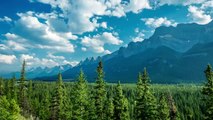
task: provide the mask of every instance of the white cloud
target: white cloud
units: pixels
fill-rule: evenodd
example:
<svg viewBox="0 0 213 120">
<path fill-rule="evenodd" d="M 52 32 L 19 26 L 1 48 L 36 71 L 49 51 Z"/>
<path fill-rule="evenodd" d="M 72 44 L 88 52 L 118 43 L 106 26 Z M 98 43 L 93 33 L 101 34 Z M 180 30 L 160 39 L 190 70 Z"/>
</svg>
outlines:
<svg viewBox="0 0 213 120">
<path fill-rule="evenodd" d="M 172 20 L 168 20 L 165 16 L 164 18 L 162 17 L 158 18 L 146 18 L 140 19 L 145 22 L 146 25 L 151 27 L 156 28 L 162 26 L 175 26 L 178 24 Z"/>
<path fill-rule="evenodd" d="M 195 4 L 201 4 L 205 2 L 206 1 L 208 0 L 157 0 L 156 3 L 157 4 L 161 6 L 166 4 L 169 5 L 184 5 L 185 6 Z"/>
<path fill-rule="evenodd" d="M 87 51 L 87 48 L 83 47 L 80 49 L 83 51 Z"/>
<path fill-rule="evenodd" d="M 66 58 L 63 56 L 57 56 L 50 53 L 48 53 L 47 57 L 54 59 L 64 60 Z"/>
<path fill-rule="evenodd" d="M 28 12 L 26 13 L 19 13 L 17 14 L 21 17 L 20 18 L 17 22 L 16 20 L 14 31 L 16 36 L 20 36 L 19 37 L 24 39 L 23 45 L 27 44 L 29 45 L 25 47 L 31 47 L 35 48 L 46 49 L 50 50 L 54 52 L 74 52 L 74 48 L 73 44 L 71 44 L 70 40 L 75 40 L 78 38 L 70 32 L 56 32 L 52 30 L 51 29 L 49 25 L 41 22 L 40 22 L 38 18 L 34 16 L 34 13 L 32 12 Z M 13 37 L 13 41 L 20 43 L 20 39 L 14 38 Z"/>
<path fill-rule="evenodd" d="M 38 66 L 47 67 L 52 67 L 57 66 L 60 64 L 52 59 L 42 58 L 43 59 L 38 58 L 33 55 L 23 54 L 21 54 L 20 57 L 20 62 L 23 62 L 21 61 L 26 60 L 27 65 L 30 67 L 40 67 Z"/>
<path fill-rule="evenodd" d="M 148 0 L 130 0 L 129 4 L 125 7 L 126 12 L 130 12 L 130 11 L 134 13 L 138 13 L 142 11 L 144 9 L 151 9 L 151 7 Z"/>
<path fill-rule="evenodd" d="M 75 66 L 79 64 L 79 61 L 69 61 L 65 60 L 64 59 L 63 64 L 69 64 L 73 66 Z"/>
<path fill-rule="evenodd" d="M 107 23 L 106 22 L 102 22 L 101 25 L 101 27 L 105 28 L 106 30 L 107 28 Z"/>
<path fill-rule="evenodd" d="M 92 50 L 93 52 L 100 53 L 110 53 L 104 49 L 104 45 L 107 44 L 115 45 L 119 45 L 123 43 L 124 42 L 117 37 L 112 34 L 113 33 L 104 32 L 104 33 L 100 35 L 101 34 L 96 35 L 92 37 L 86 37 L 82 38 L 82 41 L 81 42 L 83 46 L 87 47 L 87 48 Z"/>
<path fill-rule="evenodd" d="M 115 45 L 119 45 L 123 43 L 123 41 L 119 39 L 119 38 L 115 36 L 111 33 L 107 32 L 104 32 L 101 36 L 97 36 L 98 39 L 102 40 L 107 43 L 110 44 Z"/>
<path fill-rule="evenodd" d="M 212 19 L 210 15 L 205 14 L 205 12 L 201 9 L 195 6 L 189 6 L 188 10 L 189 12 L 188 16 L 192 18 L 193 22 L 195 22 L 199 24 L 205 24 L 209 23 Z"/>
<path fill-rule="evenodd" d="M 213 8 L 213 0 L 209 0 L 211 1 L 207 1 L 202 4 L 201 8 L 204 9 L 209 8 Z"/>
<path fill-rule="evenodd" d="M 61 9 L 62 13 L 61 17 L 67 20 L 67 22 L 53 18 L 57 15 L 53 14 L 47 14 L 41 13 L 43 14 L 37 14 L 38 17 L 48 19 L 48 22 L 52 28 L 56 29 L 55 30 L 59 28 L 64 30 L 68 30 L 75 34 L 82 34 L 86 32 L 90 32 L 94 31 L 97 27 L 106 27 L 103 23 L 98 23 L 94 16 L 112 16 L 121 17 L 126 16 L 127 11 L 128 12 L 138 13 L 140 12 L 144 9 L 150 9 L 151 7 L 148 0 L 131 0 L 128 2 L 120 0 L 69 0 L 29 0 L 32 2 L 40 2 L 46 4 L 50 4 L 54 11 L 56 7 L 57 8 Z M 49 19 L 51 17 L 54 19 Z"/>
<path fill-rule="evenodd" d="M 140 42 L 144 40 L 145 33 L 144 35 L 141 31 L 139 34 L 138 32 L 138 35 L 134 38 L 131 40 L 134 42 Z"/>
<path fill-rule="evenodd" d="M 0 18 L 0 22 L 12 22 L 12 19 L 6 16 L 2 17 L 4 18 Z"/>
<path fill-rule="evenodd" d="M 99 53 L 103 53 L 104 52 L 104 48 L 103 45 L 104 47 L 104 42 L 100 40 L 95 38 L 85 37 L 84 37 L 81 42 L 83 46 L 84 46 L 90 49 L 94 52 Z"/>
<path fill-rule="evenodd" d="M 108 50 L 105 50 L 104 53 L 107 54 L 111 54 L 112 52 Z"/>
<path fill-rule="evenodd" d="M 15 55 L 8 55 L 0 54 L 0 63 L 11 64 L 17 59 Z"/>
<path fill-rule="evenodd" d="M 7 40 L 2 43 L 4 43 L 6 47 L 3 47 L 7 50 L 18 51 L 25 51 L 28 49 L 26 47 L 28 46 L 26 42 L 27 40 L 24 39 L 19 36 L 16 35 L 11 33 L 6 33 L 5 36 Z"/>
</svg>

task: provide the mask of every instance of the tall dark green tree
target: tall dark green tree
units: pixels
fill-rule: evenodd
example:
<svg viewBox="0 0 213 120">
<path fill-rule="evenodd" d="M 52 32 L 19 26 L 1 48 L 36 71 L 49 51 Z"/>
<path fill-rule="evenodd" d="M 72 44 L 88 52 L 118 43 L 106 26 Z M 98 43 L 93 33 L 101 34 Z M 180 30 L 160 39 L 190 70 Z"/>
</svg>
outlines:
<svg viewBox="0 0 213 120">
<path fill-rule="evenodd" d="M 97 75 L 95 89 L 95 95 L 94 95 L 96 110 L 96 114 L 99 120 L 104 120 L 105 118 L 105 113 L 104 109 L 106 97 L 106 91 L 104 77 L 103 65 L 101 61 L 99 63 L 96 72 L 97 70 Z"/>
<path fill-rule="evenodd" d="M 69 107 L 71 106 L 68 104 L 68 100 L 65 87 L 63 83 L 62 76 L 60 72 L 58 75 L 58 79 L 56 83 L 56 86 L 52 100 L 51 107 L 51 120 L 65 120 L 70 119 L 70 116 L 71 118 Z"/>
<path fill-rule="evenodd" d="M 170 120 L 169 115 L 170 115 L 170 111 L 169 107 L 168 102 L 164 94 L 161 94 L 159 101 L 158 110 L 159 114 L 158 112 L 159 116 L 159 120 Z"/>
<path fill-rule="evenodd" d="M 120 84 L 120 83 L 119 81 L 115 89 L 115 94 L 113 104 L 114 102 L 114 119 L 117 120 L 130 120 L 128 105 L 128 101 L 123 94 L 123 92 L 122 88 Z"/>
<path fill-rule="evenodd" d="M 151 90 L 150 89 L 150 81 L 151 81 L 146 70 L 146 68 L 145 67 L 142 76 L 139 72 L 138 82 L 137 83 L 137 88 L 136 92 L 137 92 L 135 112 L 136 119 L 141 120 L 156 120 L 157 116 L 158 118 L 157 106 L 156 99 L 153 94 Z"/>
<path fill-rule="evenodd" d="M 76 82 L 75 83 L 74 87 L 73 102 L 73 112 L 72 119 L 75 120 L 83 120 L 88 119 L 89 111 L 89 97 L 87 81 L 84 74 L 82 70 L 81 70 Z"/>
<path fill-rule="evenodd" d="M 17 101 L 17 92 L 16 85 L 16 81 L 15 74 L 12 78 L 11 80 L 10 78 L 9 84 L 9 88 L 10 92 L 9 90 L 10 94 L 10 97 L 8 98 L 13 99 Z"/>
<path fill-rule="evenodd" d="M 205 72 L 205 74 L 207 81 L 204 86 L 202 90 L 202 94 L 204 95 L 203 100 L 205 104 L 204 119 L 207 120 L 212 120 L 213 118 L 213 74 L 211 65 L 209 64 L 204 72 Z"/>
<path fill-rule="evenodd" d="M 27 114 L 29 113 L 30 109 L 27 97 L 27 89 L 25 81 L 26 81 L 25 74 L 26 61 L 24 59 L 22 66 L 21 73 L 21 77 L 19 83 L 19 104 L 22 110 L 22 114 L 26 115 Z"/>
<path fill-rule="evenodd" d="M 38 114 L 40 120 L 48 120 L 50 117 L 50 95 L 48 91 L 44 91 L 44 95 L 43 95 L 39 109 L 39 114 L 38 112 L 39 116 Z"/>
<path fill-rule="evenodd" d="M 112 94 L 110 94 L 108 100 L 107 99 L 106 103 L 107 101 L 105 109 L 106 111 L 106 120 L 113 120 L 114 113 L 114 109 L 113 98 Z"/>
</svg>

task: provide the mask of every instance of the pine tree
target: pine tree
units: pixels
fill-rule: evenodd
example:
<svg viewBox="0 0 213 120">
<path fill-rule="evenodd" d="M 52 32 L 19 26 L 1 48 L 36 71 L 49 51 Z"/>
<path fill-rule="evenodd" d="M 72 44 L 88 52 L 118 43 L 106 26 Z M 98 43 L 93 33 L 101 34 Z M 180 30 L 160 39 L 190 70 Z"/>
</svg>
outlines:
<svg viewBox="0 0 213 120">
<path fill-rule="evenodd" d="M 106 108 L 106 120 L 113 120 L 114 110 L 113 98 L 111 95 L 107 101 Z"/>
<path fill-rule="evenodd" d="M 21 75 L 21 77 L 19 83 L 19 101 L 20 107 L 22 108 L 22 112 L 24 115 L 28 115 L 26 114 L 29 113 L 30 109 L 27 97 L 27 90 L 25 80 L 26 80 L 25 75 L 25 71 L 26 63 L 24 59 L 22 66 Z"/>
<path fill-rule="evenodd" d="M 169 100 L 170 114 L 169 116 L 170 120 L 180 120 L 179 114 L 177 108 L 173 99 L 171 95 L 170 94 L 168 100 Z"/>
<path fill-rule="evenodd" d="M 96 113 L 97 116 L 99 120 L 104 120 L 105 118 L 104 106 L 106 98 L 106 91 L 104 78 L 104 74 L 102 62 L 100 61 L 98 66 L 97 69 L 97 75 L 95 89 L 95 96 L 94 94 L 95 99 Z"/>
<path fill-rule="evenodd" d="M 142 82 L 142 74 L 140 73 L 139 72 L 138 79 L 136 90 L 136 94 L 135 105 L 136 103 L 135 108 L 135 117 L 137 120 L 141 120 L 142 118 L 143 106 L 141 105 L 145 104 L 141 102 L 144 102 L 142 100 L 144 88 L 144 84 Z"/>
<path fill-rule="evenodd" d="M 88 120 L 97 120 L 97 117 L 95 109 L 96 109 L 95 105 L 95 101 L 92 95 L 90 95 L 90 99 L 89 108 L 89 113 Z"/>
<path fill-rule="evenodd" d="M 211 65 L 208 65 L 206 70 L 205 71 L 204 70 L 207 81 L 204 86 L 202 90 L 202 94 L 204 95 L 203 100 L 205 104 L 205 108 L 204 117 L 205 120 L 212 120 L 213 116 L 213 73 Z"/>
<path fill-rule="evenodd" d="M 115 89 L 115 94 L 113 104 L 114 102 L 114 119 L 117 120 L 130 120 L 129 112 L 128 107 L 128 100 L 124 97 L 121 85 L 120 86 L 120 82 L 119 81 Z"/>
<path fill-rule="evenodd" d="M 156 120 L 158 114 L 157 111 L 157 106 L 156 99 L 150 89 L 150 79 L 146 70 L 146 68 L 144 68 L 144 71 L 142 76 L 139 72 L 139 74 L 137 86 L 137 91 L 136 104 L 135 111 L 136 119 L 141 120 Z"/>
<path fill-rule="evenodd" d="M 49 92 L 47 91 L 45 91 L 43 96 L 41 102 L 38 115 L 40 120 L 48 120 L 50 117 L 50 108 L 49 110 L 50 106 L 50 99 L 49 101 L 50 97 Z"/>
<path fill-rule="evenodd" d="M 58 79 L 56 83 L 56 86 L 54 95 L 52 100 L 51 109 L 51 120 L 65 120 L 70 119 L 69 106 L 66 91 L 65 86 L 64 86 L 61 73 L 58 74 Z"/>
<path fill-rule="evenodd" d="M 10 92 L 9 90 L 10 96 L 9 98 L 11 99 L 15 99 L 13 100 L 17 101 L 17 92 L 16 85 L 16 81 L 15 74 L 11 80 L 10 78 L 9 84 L 9 88 Z"/>
<path fill-rule="evenodd" d="M 169 118 L 170 110 L 168 104 L 168 103 L 164 94 L 163 93 L 160 97 L 158 109 L 159 113 L 158 112 L 159 116 L 159 120 L 171 120 Z"/>
<path fill-rule="evenodd" d="M 89 109 L 88 110 L 89 104 L 89 98 L 87 82 L 84 74 L 82 70 L 81 70 L 79 75 L 77 79 L 77 81 L 74 86 L 73 103 L 73 112 L 72 119 L 75 120 L 81 120 L 88 119 Z"/>
<path fill-rule="evenodd" d="M 30 101 L 32 97 L 33 85 L 32 80 L 31 79 L 28 84 L 28 97 L 29 101 Z"/>
<path fill-rule="evenodd" d="M 13 99 L 10 100 L 5 97 L 7 96 L 0 96 L 0 120 L 18 120 L 21 115 L 20 114 L 20 109 L 18 105 L 17 105 L 15 100 Z"/>
</svg>

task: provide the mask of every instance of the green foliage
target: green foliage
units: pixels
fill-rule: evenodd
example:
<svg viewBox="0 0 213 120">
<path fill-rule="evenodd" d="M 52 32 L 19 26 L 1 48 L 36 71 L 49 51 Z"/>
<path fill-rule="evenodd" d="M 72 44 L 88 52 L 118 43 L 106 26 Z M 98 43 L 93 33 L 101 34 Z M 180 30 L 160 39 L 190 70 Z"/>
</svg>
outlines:
<svg viewBox="0 0 213 120">
<path fill-rule="evenodd" d="M 1 96 L 0 99 L 0 120 L 16 120 L 21 116 L 20 113 L 20 109 L 18 105 L 14 99 L 10 100 L 5 97 L 7 96 Z"/>
<path fill-rule="evenodd" d="M 89 97 L 87 83 L 85 76 L 82 70 L 81 70 L 76 82 L 75 83 L 73 93 L 74 91 L 73 98 L 73 112 L 72 119 L 75 120 L 84 120 L 88 118 L 89 112 L 88 108 L 89 106 Z"/>
<path fill-rule="evenodd" d="M 69 109 L 69 107 L 66 91 L 65 87 L 62 80 L 62 76 L 60 72 L 58 75 L 58 79 L 56 83 L 55 93 L 54 94 L 52 99 L 51 110 L 51 119 L 54 120 L 66 120 L 70 118 L 71 117 L 69 112 L 71 112 L 67 109 Z"/>
<path fill-rule="evenodd" d="M 169 99 L 170 113 L 169 118 L 170 116 L 170 120 L 180 120 L 179 113 L 176 106 L 174 101 L 171 95 L 170 94 L 168 99 Z"/>
<path fill-rule="evenodd" d="M 136 119 L 141 120 L 154 120 L 156 119 L 158 114 L 157 112 L 157 108 L 156 99 L 150 90 L 150 83 L 149 85 L 150 79 L 146 70 L 145 68 L 142 76 L 139 72 L 139 74 L 137 86 L 137 92 L 136 90 L 137 95 L 136 100 L 136 105 L 135 109 L 136 113 L 135 112 Z"/>
<path fill-rule="evenodd" d="M 120 82 L 119 82 L 116 87 L 114 93 L 115 91 L 114 102 L 113 100 L 114 106 L 114 119 L 117 120 L 130 120 L 130 118 L 128 108 L 128 100 L 124 97 L 121 85 L 120 86 Z"/>
<path fill-rule="evenodd" d="M 104 120 L 105 117 L 104 106 L 106 98 L 106 91 L 104 78 L 104 74 L 102 62 L 100 61 L 98 66 L 97 69 L 97 75 L 95 89 L 95 95 L 94 95 L 96 110 L 96 114 L 98 118 L 98 119 L 103 120 Z"/>
<path fill-rule="evenodd" d="M 113 120 L 114 110 L 113 98 L 111 95 L 107 101 L 105 109 L 106 107 L 106 120 Z"/>
<path fill-rule="evenodd" d="M 158 112 L 159 118 L 159 120 L 171 120 L 169 119 L 170 111 L 168 103 L 168 100 L 167 102 L 166 98 L 164 94 L 161 94 L 159 101 L 158 110 L 159 114 Z"/>
<path fill-rule="evenodd" d="M 21 77 L 19 83 L 19 104 L 22 109 L 22 113 L 23 113 L 25 117 L 27 113 L 28 114 L 30 110 L 30 108 L 27 96 L 27 89 L 25 81 L 26 80 L 25 77 L 25 71 L 26 63 L 24 59 L 22 66 L 21 75 Z"/>
<path fill-rule="evenodd" d="M 4 83 L 3 78 L 0 78 L 0 96 L 3 96 L 4 94 Z"/>
<path fill-rule="evenodd" d="M 210 64 L 205 71 L 207 81 L 205 85 L 206 86 L 186 84 L 170 85 L 154 84 L 150 85 L 150 79 L 145 69 L 142 75 L 139 73 L 137 85 L 131 84 L 105 84 L 103 68 L 101 61 L 97 69 L 97 76 L 96 83 L 88 84 L 82 70 L 81 70 L 76 82 L 63 82 L 61 74 L 58 75 L 58 79 L 56 83 L 55 82 L 33 81 L 26 82 L 25 75 L 25 61 L 23 64 L 21 77 L 19 82 L 16 83 L 16 78 L 8 79 L 4 79 L 0 78 L 0 120 L 24 120 L 24 118 L 45 120 L 68 120 L 72 119 L 79 120 L 97 120 L 101 119 L 108 120 L 150 120 L 203 120 L 202 111 L 206 120 L 211 120 L 212 116 L 213 74 Z M 30 103 L 30 109 L 26 106 Z M 32 118 L 28 117 L 32 115 Z"/>
<path fill-rule="evenodd" d="M 207 81 L 202 90 L 202 94 L 204 95 L 203 100 L 205 104 L 204 119 L 207 120 L 212 120 L 213 116 L 213 74 L 211 65 L 208 65 L 206 71 L 205 69 L 205 74 Z"/>
</svg>

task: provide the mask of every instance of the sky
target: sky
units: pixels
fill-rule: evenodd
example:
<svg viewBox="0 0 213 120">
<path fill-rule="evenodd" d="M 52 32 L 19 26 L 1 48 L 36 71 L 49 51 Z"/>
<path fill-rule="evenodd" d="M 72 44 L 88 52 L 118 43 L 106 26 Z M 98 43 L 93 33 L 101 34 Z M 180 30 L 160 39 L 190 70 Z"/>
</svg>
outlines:
<svg viewBox="0 0 213 120">
<path fill-rule="evenodd" d="M 145 39 L 150 37 L 154 32 L 155 28 L 162 26 L 175 26 L 181 23 L 188 23 L 207 24 L 213 19 L 213 0 L 0 0 L 0 71 L 4 73 L 19 70 L 23 60 L 26 60 L 28 68 L 41 66 L 42 67 L 51 67 L 66 64 L 77 65 L 82 60 L 88 57 L 93 57 L 102 56 L 113 52 L 124 46 L 128 46 L 128 43 L 133 42 L 141 42 Z"/>
</svg>

